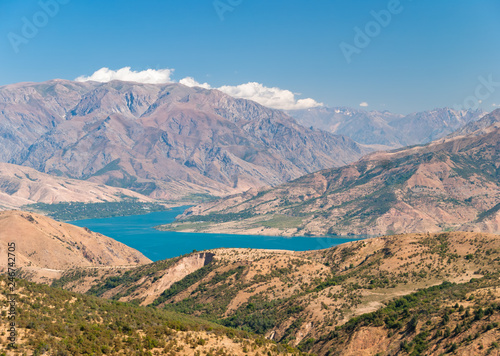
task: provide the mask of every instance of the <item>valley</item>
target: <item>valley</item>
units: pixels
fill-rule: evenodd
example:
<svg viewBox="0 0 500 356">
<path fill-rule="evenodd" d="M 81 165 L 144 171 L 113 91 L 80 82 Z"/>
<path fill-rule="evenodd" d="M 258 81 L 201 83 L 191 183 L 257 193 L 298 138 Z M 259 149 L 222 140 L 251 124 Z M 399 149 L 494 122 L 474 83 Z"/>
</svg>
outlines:
<svg viewBox="0 0 500 356">
<path fill-rule="evenodd" d="M 19 350 L 35 353 L 159 354 L 206 355 L 359 355 L 443 353 L 453 351 L 492 354 L 498 332 L 498 271 L 500 260 L 498 201 L 499 197 L 498 158 L 500 110 L 489 113 L 443 109 L 403 116 L 387 113 L 324 108 L 292 113 L 305 125 L 321 116 L 324 124 L 306 129 L 285 113 L 212 90 L 174 84 L 152 85 L 114 81 L 101 83 L 55 80 L 47 82 L 0 87 L 4 107 L 3 156 L 0 166 L 0 242 L 0 253 L 6 257 L 7 242 L 15 242 L 20 294 Z M 9 130 L 19 130 L 30 116 L 31 129 L 11 142 Z M 53 308 L 65 309 L 69 299 L 75 305 L 54 319 L 48 311 Z M 84 311 L 93 316 L 82 324 L 78 315 Z M 102 322 L 114 331 L 113 335 L 101 329 Z M 28 96 L 29 104 L 13 105 Z M 100 349 L 92 340 L 99 334 Z M 51 326 L 63 322 L 66 329 Z M 420 123 L 427 129 L 414 129 Z"/>
<path fill-rule="evenodd" d="M 311 238 L 307 236 L 296 236 L 292 238 L 272 235 L 265 236 L 225 234 L 187 233 L 171 231 L 162 231 L 154 228 L 160 224 L 175 220 L 175 217 L 182 213 L 188 207 L 175 207 L 168 210 L 139 215 L 69 221 L 74 225 L 88 228 L 118 241 L 138 250 L 152 260 L 156 261 L 187 254 L 195 250 L 200 251 L 218 248 L 244 248 L 301 251 L 331 247 L 347 242 L 356 241 L 367 236 L 345 237 L 332 238 L 326 237 Z"/>
<path fill-rule="evenodd" d="M 0 2 L 2 40 L 0 74 L 0 356 L 500 356 L 500 48 L 498 42 L 500 3 L 496 0 L 468 1 L 253 1 L 233 0 L 195 1 L 102 1 L 30 0 Z"/>
<path fill-rule="evenodd" d="M 53 287 L 37 287 L 37 291 L 57 295 L 62 289 L 88 296 L 71 296 L 82 302 L 96 300 L 104 309 L 107 302 L 92 298 L 98 297 L 114 301 L 113 308 L 138 308 L 135 315 L 140 315 L 142 306 L 159 317 L 166 314 L 175 317 L 188 314 L 223 326 L 256 334 L 279 343 L 283 349 L 319 355 L 344 354 L 375 354 L 391 348 L 398 352 L 417 350 L 475 350 L 479 355 L 495 349 L 494 341 L 500 329 L 496 323 L 499 317 L 497 289 L 499 285 L 500 241 L 497 236 L 483 233 L 451 232 L 436 234 L 410 234 L 387 236 L 352 242 L 327 249 L 301 252 L 280 250 L 236 249 L 216 249 L 190 253 L 175 258 L 133 266 L 69 265 L 55 278 L 40 281 Z M 166 332 L 170 337 L 166 341 L 181 338 L 183 334 Z M 211 340 L 207 334 L 196 332 L 189 335 Z M 23 279 L 36 280 L 33 275 L 23 272 Z M 419 319 L 411 318 L 413 313 L 425 313 Z M 38 335 L 59 335 L 61 331 Z"/>
</svg>

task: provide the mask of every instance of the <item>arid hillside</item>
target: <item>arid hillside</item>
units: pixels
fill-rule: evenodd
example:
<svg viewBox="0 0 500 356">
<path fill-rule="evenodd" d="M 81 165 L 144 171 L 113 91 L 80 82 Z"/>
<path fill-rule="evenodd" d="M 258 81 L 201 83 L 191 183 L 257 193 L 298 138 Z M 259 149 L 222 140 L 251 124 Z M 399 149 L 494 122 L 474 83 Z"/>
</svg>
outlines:
<svg viewBox="0 0 500 356">
<path fill-rule="evenodd" d="M 50 204 L 64 202 L 114 202 L 121 201 L 125 198 L 131 199 L 135 199 L 142 202 L 153 202 L 154 200 L 148 197 L 133 191 L 127 189 L 108 186 L 91 182 L 54 176 L 42 173 L 31 168 L 0 162 L 0 210 L 7 209 L 19 208 L 24 205 L 36 203 L 43 203 Z"/>
<path fill-rule="evenodd" d="M 0 352 L 7 356 L 20 355 L 72 356 L 77 355 L 121 355 L 125 356 L 164 355 L 194 356 L 203 355 L 246 355 L 253 356 L 272 355 L 305 356 L 306 354 L 289 347 L 283 346 L 250 333 L 221 326 L 201 319 L 175 313 L 121 303 L 111 302 L 100 298 L 90 297 L 20 280 L 17 284 L 16 314 L 17 349 L 8 349 L 7 335 L 4 331 L 0 337 Z M 10 298 L 5 277 L 0 277 L 0 310 L 6 315 L 10 306 Z M 9 330 L 8 319 L 3 317 L 0 322 L 0 327 L 4 330 Z"/>
<path fill-rule="evenodd" d="M 476 233 L 455 232 L 438 234 L 411 234 L 380 237 L 348 243 L 330 249 L 304 252 L 240 249 L 219 249 L 191 254 L 126 270 L 89 268 L 68 270 L 53 286 L 120 301 L 152 306 L 218 321 L 224 325 L 252 331 L 274 340 L 298 346 L 301 350 L 326 355 L 330 344 L 325 343 L 336 329 L 357 316 L 380 310 L 394 299 L 446 282 L 462 284 L 472 280 L 494 275 L 500 269 L 500 239 L 497 235 Z"/>
<path fill-rule="evenodd" d="M 112 239 L 84 228 L 77 227 L 69 224 L 59 222 L 38 214 L 16 211 L 2 211 L 0 215 L 0 271 L 5 272 L 8 266 L 8 243 L 15 243 L 15 268 L 20 269 L 23 277 L 35 281 L 48 283 L 55 278 L 59 278 L 64 271 L 71 268 L 84 267 L 97 267 L 101 268 L 118 267 L 133 267 L 152 262 L 138 251 Z"/>
<path fill-rule="evenodd" d="M 371 355 L 489 355 L 500 355 L 500 286 L 499 273 L 491 276 L 461 284 L 446 283 L 394 300 L 382 309 L 353 319 L 339 329 L 322 338 L 316 348 L 319 354 L 346 356 Z"/>
<path fill-rule="evenodd" d="M 342 167 L 317 172 L 271 189 L 250 191 L 191 208 L 175 222 L 163 228 L 172 230 L 256 234 L 309 235 L 340 235 L 357 234 L 378 235 L 398 233 L 450 231 L 457 230 L 500 233 L 500 110 L 496 110 L 471 126 L 486 122 L 495 124 L 471 132 L 439 140 L 423 146 L 417 146 L 393 151 L 373 153 L 352 164 Z"/>
</svg>

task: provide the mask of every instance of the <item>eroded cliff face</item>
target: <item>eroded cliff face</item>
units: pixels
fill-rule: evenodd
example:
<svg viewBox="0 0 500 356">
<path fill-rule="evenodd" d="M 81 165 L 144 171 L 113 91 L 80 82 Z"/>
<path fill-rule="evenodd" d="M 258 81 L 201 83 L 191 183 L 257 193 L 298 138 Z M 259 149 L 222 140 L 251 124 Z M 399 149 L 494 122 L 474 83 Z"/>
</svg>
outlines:
<svg viewBox="0 0 500 356">
<path fill-rule="evenodd" d="M 55 80 L 43 83 L 26 83 L 0 87 L 1 126 L 0 133 L 5 139 L 0 142 L 0 161 L 28 166 L 45 173 L 86 180 L 130 189 L 156 198 L 173 199 L 195 193 L 218 195 L 243 191 L 253 187 L 278 184 L 317 170 L 342 165 L 357 159 L 369 151 L 345 137 L 303 127 L 282 111 L 270 109 L 251 101 L 233 98 L 216 90 L 189 87 L 179 84 L 154 85 L 115 81 L 108 83 L 79 83 L 62 80 Z"/>
<path fill-rule="evenodd" d="M 189 255 L 180 259 L 173 265 L 163 270 L 152 279 L 146 275 L 134 283 L 137 287 L 134 293 L 119 298 L 120 301 L 125 301 L 140 300 L 142 305 L 148 305 L 153 303 L 162 293 L 170 288 L 174 283 L 179 281 L 210 263 L 213 260 L 214 254 L 210 252 L 204 252 L 202 253 Z M 131 286 L 118 286 L 118 288 L 112 289 L 101 295 L 106 298 L 112 298 L 117 295 L 126 291 Z M 89 288 L 92 287 L 90 283 Z"/>
</svg>

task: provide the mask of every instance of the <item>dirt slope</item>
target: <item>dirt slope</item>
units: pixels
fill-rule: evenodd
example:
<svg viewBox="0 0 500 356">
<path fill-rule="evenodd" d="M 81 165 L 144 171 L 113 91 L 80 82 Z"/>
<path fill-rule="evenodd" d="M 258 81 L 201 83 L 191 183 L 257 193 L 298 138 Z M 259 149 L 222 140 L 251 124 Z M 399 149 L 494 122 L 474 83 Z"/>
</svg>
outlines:
<svg viewBox="0 0 500 356">
<path fill-rule="evenodd" d="M 135 266 L 152 262 L 139 252 L 110 238 L 83 228 L 56 221 L 41 215 L 19 211 L 2 211 L 0 215 L 0 265 L 3 272 L 7 265 L 8 243 L 15 242 L 15 256 L 16 268 L 22 268 L 24 274 L 28 275 L 31 280 L 38 281 L 43 280 L 48 281 L 60 276 L 62 272 L 70 268 L 83 267 Z"/>
</svg>

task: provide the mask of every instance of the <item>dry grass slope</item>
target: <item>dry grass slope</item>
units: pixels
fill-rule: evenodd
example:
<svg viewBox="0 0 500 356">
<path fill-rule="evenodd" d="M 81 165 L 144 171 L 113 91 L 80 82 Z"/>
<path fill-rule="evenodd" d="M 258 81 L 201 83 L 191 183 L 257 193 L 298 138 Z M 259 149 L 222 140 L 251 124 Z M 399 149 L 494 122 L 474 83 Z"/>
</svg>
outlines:
<svg viewBox="0 0 500 356">
<path fill-rule="evenodd" d="M 125 304 L 87 296 L 19 280 L 17 283 L 16 312 L 17 349 L 8 349 L 7 335 L 3 331 L 0 337 L 0 355 L 45 355 L 49 356 L 98 355 L 102 356 L 111 355 L 139 356 L 156 355 L 182 356 L 217 355 L 223 356 L 244 355 L 258 356 L 263 355 L 305 355 L 292 348 L 279 345 L 249 333 L 224 327 L 207 321 L 175 313 Z M 0 308 L 4 317 L 9 309 L 7 284 L 4 277 L 0 277 Z M 7 330 L 7 318 L 2 317 L 0 324 L 1 330 Z"/>
<path fill-rule="evenodd" d="M 79 267 L 95 267 L 106 268 L 119 266 L 124 267 L 133 267 L 152 262 L 138 251 L 112 239 L 84 228 L 77 227 L 69 224 L 59 222 L 41 215 L 19 211 L 5 211 L 0 213 L 0 264 L 2 272 L 7 267 L 7 247 L 9 242 L 14 242 L 16 246 L 16 267 L 22 269 L 23 275 L 33 281 L 43 281 L 47 283 L 60 276 L 67 269 Z"/>
<path fill-rule="evenodd" d="M 325 250 L 302 252 L 241 249 L 218 249 L 205 252 L 212 260 L 200 263 L 205 257 L 197 253 L 136 268 L 126 272 L 112 269 L 106 271 L 106 275 L 98 274 L 91 278 L 86 277 L 87 293 L 118 300 L 153 306 L 218 321 L 225 325 L 255 332 L 274 340 L 296 345 L 303 350 L 320 351 L 319 341 L 356 316 L 376 311 L 384 307 L 392 300 L 446 282 L 461 284 L 496 273 L 500 267 L 500 240 L 497 235 L 465 232 L 452 232 L 437 234 L 410 234 L 381 237 L 349 243 Z M 75 270 L 63 276 L 59 285 L 71 289 L 83 284 L 80 272 Z M 178 274 L 174 282 L 165 283 L 167 276 L 173 276 L 180 270 L 187 271 L 186 266 L 194 266 L 189 274 Z"/>
</svg>

